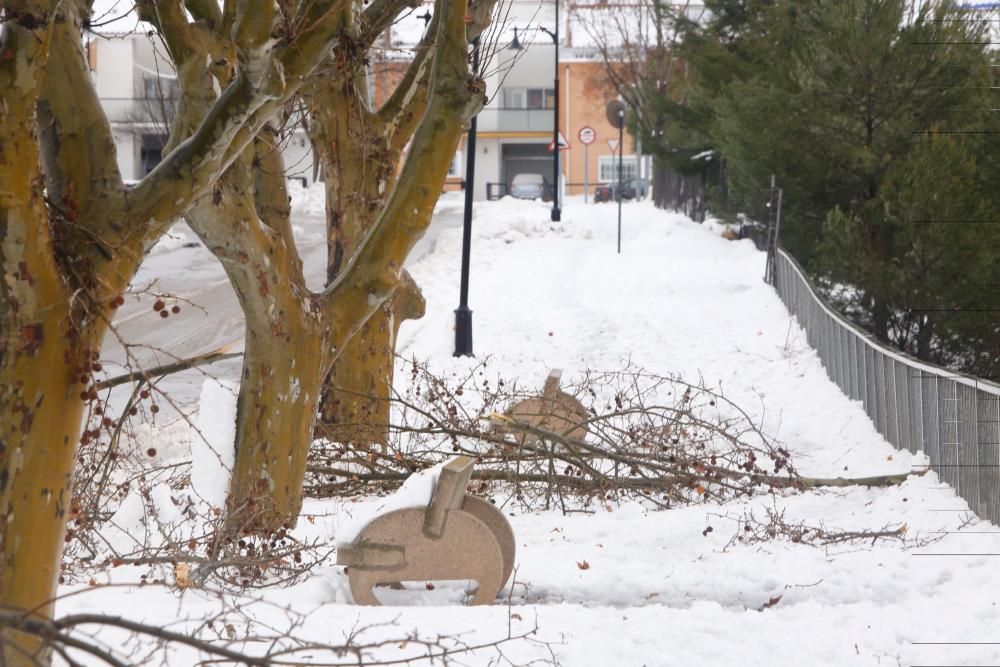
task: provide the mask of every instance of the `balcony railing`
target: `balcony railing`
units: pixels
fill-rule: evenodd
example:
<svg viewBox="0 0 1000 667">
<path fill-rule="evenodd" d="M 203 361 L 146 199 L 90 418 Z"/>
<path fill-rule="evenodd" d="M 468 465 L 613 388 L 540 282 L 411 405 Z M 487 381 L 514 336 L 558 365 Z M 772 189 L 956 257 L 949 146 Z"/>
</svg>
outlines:
<svg viewBox="0 0 1000 667">
<path fill-rule="evenodd" d="M 479 132 L 553 132 L 553 109 L 511 109 L 487 107 L 481 111 L 478 117 L 477 126 Z"/>
<path fill-rule="evenodd" d="M 163 124 L 165 119 L 172 119 L 177 100 L 166 98 L 162 99 L 148 98 L 105 98 L 100 98 L 100 103 L 109 121 L 116 123 L 148 123 Z"/>
</svg>

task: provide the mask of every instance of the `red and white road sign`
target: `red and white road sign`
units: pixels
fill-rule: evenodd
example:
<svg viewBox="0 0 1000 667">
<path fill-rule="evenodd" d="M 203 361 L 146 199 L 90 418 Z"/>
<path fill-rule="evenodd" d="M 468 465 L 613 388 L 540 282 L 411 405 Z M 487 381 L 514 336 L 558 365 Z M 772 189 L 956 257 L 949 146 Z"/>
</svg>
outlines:
<svg viewBox="0 0 1000 667">
<path fill-rule="evenodd" d="M 591 126 L 583 126 L 578 133 L 578 138 L 581 143 L 585 145 L 590 145 L 596 140 L 596 132 Z"/>
<path fill-rule="evenodd" d="M 561 132 L 558 133 L 559 149 L 560 151 L 567 150 L 571 147 L 570 146 Z M 554 144 L 551 140 L 547 147 L 547 152 L 553 152 L 554 148 Z"/>
<path fill-rule="evenodd" d="M 612 151 L 616 151 L 619 145 L 619 140 L 617 139 L 608 139 L 607 142 Z"/>
</svg>

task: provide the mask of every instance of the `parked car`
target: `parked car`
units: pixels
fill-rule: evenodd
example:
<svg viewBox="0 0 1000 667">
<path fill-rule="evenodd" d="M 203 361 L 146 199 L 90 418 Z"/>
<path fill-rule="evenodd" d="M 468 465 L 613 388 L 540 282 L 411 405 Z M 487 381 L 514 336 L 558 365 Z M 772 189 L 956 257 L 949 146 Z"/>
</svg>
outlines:
<svg viewBox="0 0 1000 667">
<path fill-rule="evenodd" d="M 514 176 L 511 182 L 509 193 L 512 197 L 520 199 L 538 199 L 547 200 L 549 195 L 549 188 L 545 179 L 541 174 L 531 173 L 522 173 Z"/>
<path fill-rule="evenodd" d="M 597 187 L 594 196 L 595 203 L 607 201 L 618 200 L 618 194 L 619 190 L 624 201 L 635 199 L 641 191 L 642 183 L 637 179 L 627 179 L 620 184 L 620 188 L 618 183 L 603 184 Z"/>
</svg>

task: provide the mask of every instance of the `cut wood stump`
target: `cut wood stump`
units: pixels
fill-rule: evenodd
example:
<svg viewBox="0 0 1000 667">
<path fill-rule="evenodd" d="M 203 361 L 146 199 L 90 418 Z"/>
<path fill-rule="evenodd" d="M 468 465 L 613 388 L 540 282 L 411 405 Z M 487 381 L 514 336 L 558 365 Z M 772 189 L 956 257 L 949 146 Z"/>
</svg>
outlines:
<svg viewBox="0 0 1000 667">
<path fill-rule="evenodd" d="M 488 604 L 494 600 L 512 574 L 516 547 L 512 530 L 505 516 L 490 503 L 465 492 L 475 463 L 471 457 L 457 456 L 444 466 L 427 507 L 395 510 L 379 516 L 366 525 L 352 544 L 339 547 L 337 563 L 346 566 L 351 589 L 356 605 L 379 605 L 372 590 L 374 586 L 409 581 L 452 580 L 474 580 L 479 584 L 470 604 Z"/>
</svg>

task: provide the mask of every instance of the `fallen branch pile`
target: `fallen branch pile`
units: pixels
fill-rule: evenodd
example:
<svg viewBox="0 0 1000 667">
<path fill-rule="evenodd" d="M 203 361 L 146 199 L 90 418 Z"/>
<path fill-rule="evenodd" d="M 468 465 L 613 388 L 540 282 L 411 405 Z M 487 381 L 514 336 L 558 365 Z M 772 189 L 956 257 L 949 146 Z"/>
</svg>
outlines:
<svg viewBox="0 0 1000 667">
<path fill-rule="evenodd" d="M 314 497 L 368 492 L 395 487 L 414 471 L 432 465 L 457 452 L 477 457 L 478 493 L 505 494 L 524 507 L 551 506 L 555 501 L 564 509 L 597 500 L 604 502 L 639 496 L 661 507 L 750 496 L 764 490 L 806 486 L 792 466 L 789 452 L 763 433 L 746 413 L 717 390 L 630 367 L 615 372 L 591 373 L 566 389 L 580 408 L 567 411 L 559 399 L 524 390 L 508 380 L 487 378 L 487 361 L 463 376 L 440 377 L 421 364 L 409 362 L 410 387 L 393 398 L 393 421 L 387 442 L 362 445 L 322 441 L 313 446 L 309 491 Z M 510 411 L 511 405 L 533 399 L 534 412 Z"/>
</svg>

